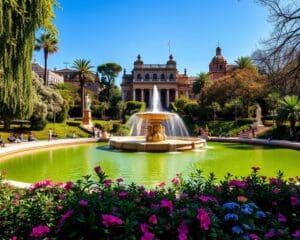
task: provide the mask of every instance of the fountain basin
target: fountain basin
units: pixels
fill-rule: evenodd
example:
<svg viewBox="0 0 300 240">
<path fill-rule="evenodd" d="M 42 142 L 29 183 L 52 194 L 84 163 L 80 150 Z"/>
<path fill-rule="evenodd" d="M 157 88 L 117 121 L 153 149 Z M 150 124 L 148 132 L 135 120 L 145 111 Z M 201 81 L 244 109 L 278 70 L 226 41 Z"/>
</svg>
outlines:
<svg viewBox="0 0 300 240">
<path fill-rule="evenodd" d="M 109 144 L 111 148 L 127 151 L 151 152 L 164 152 L 181 151 L 185 151 L 204 147 L 206 143 L 205 139 L 190 137 L 169 137 L 165 140 L 156 142 L 152 142 L 146 141 L 144 136 L 138 136 L 134 137 L 130 136 L 124 137 L 115 137 L 111 138 Z"/>
</svg>

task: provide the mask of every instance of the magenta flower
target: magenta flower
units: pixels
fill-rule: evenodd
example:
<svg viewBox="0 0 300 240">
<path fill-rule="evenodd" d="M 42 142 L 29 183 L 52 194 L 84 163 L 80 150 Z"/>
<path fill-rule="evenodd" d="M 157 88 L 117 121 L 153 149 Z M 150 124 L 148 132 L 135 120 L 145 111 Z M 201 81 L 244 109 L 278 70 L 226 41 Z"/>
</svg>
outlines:
<svg viewBox="0 0 300 240">
<path fill-rule="evenodd" d="M 284 223 L 288 220 L 286 218 L 282 213 L 278 213 L 278 218 L 279 222 Z"/>
<path fill-rule="evenodd" d="M 17 240 L 17 238 L 18 237 L 14 236 L 10 239 L 13 240 Z"/>
<path fill-rule="evenodd" d="M 201 200 L 203 202 L 207 202 L 212 199 L 210 196 L 206 196 L 202 195 L 200 197 L 199 195 L 199 200 Z"/>
<path fill-rule="evenodd" d="M 87 206 L 88 205 L 88 201 L 83 199 L 79 201 L 79 205 L 83 206 Z"/>
<path fill-rule="evenodd" d="M 46 180 L 38 182 L 32 185 L 31 188 L 32 189 L 43 188 L 41 187 L 51 186 L 52 184 L 52 180 L 50 179 L 46 179 Z"/>
<path fill-rule="evenodd" d="M 98 174 L 102 173 L 102 170 L 100 166 L 98 166 L 94 168 L 95 172 Z"/>
<path fill-rule="evenodd" d="M 158 224 L 157 223 L 157 218 L 155 214 L 154 214 L 152 215 L 148 218 L 148 220 L 149 224 L 154 225 Z"/>
<path fill-rule="evenodd" d="M 33 228 L 31 233 L 30 236 L 33 237 L 38 238 L 42 237 L 46 234 L 50 232 L 50 230 L 48 226 L 43 225 L 39 225 L 39 226 Z"/>
<path fill-rule="evenodd" d="M 142 223 L 141 225 L 140 223 L 140 228 L 143 233 L 146 232 L 148 232 L 149 231 L 148 226 L 146 223 Z"/>
<path fill-rule="evenodd" d="M 105 227 L 107 228 L 114 225 L 122 225 L 123 223 L 123 221 L 119 218 L 113 215 L 105 214 L 100 215 L 102 216 L 103 220 L 102 222 Z"/>
<path fill-rule="evenodd" d="M 66 183 L 64 187 L 65 190 L 67 191 L 72 188 L 74 187 L 74 183 L 70 181 L 66 182 Z"/>
<path fill-rule="evenodd" d="M 238 180 L 229 180 L 228 184 L 230 185 L 228 186 L 233 186 L 241 188 L 247 187 L 245 186 L 247 185 L 246 182 Z"/>
<path fill-rule="evenodd" d="M 270 178 L 269 181 L 269 183 L 275 185 L 279 185 L 283 184 L 283 180 L 274 178 Z"/>
<path fill-rule="evenodd" d="M 266 238 L 273 238 L 275 235 L 274 231 L 275 230 L 271 229 L 263 236 Z"/>
<path fill-rule="evenodd" d="M 104 185 L 105 187 L 109 187 L 112 183 L 112 180 L 111 179 L 108 179 L 104 180 Z"/>
<path fill-rule="evenodd" d="M 154 238 L 154 234 L 153 234 L 150 232 L 144 232 L 142 238 L 141 236 L 141 240 L 153 240 Z"/>
<path fill-rule="evenodd" d="M 290 197 L 290 202 L 291 206 L 295 206 L 298 205 L 298 198 L 293 196 Z"/>
<path fill-rule="evenodd" d="M 123 191 L 122 191 L 120 192 L 119 192 L 118 196 L 121 198 L 125 197 L 126 195 L 127 197 L 127 192 Z"/>
<path fill-rule="evenodd" d="M 181 240 L 187 240 L 188 238 L 187 239 L 188 229 L 188 225 L 187 227 L 186 223 L 182 222 L 178 228 L 177 231 L 178 229 L 178 239 Z"/>
<path fill-rule="evenodd" d="M 118 178 L 117 181 L 119 183 L 123 182 L 123 178 Z"/>
<path fill-rule="evenodd" d="M 251 240 L 259 240 L 259 238 L 256 234 L 252 233 L 248 235 Z"/>
<path fill-rule="evenodd" d="M 197 218 L 200 222 L 200 227 L 205 230 L 208 230 L 209 228 L 209 224 L 210 226 L 211 222 L 210 218 L 208 214 L 205 210 L 206 209 L 201 208 L 199 210 L 198 208 L 198 213 Z"/>
<path fill-rule="evenodd" d="M 296 238 L 300 238 L 300 230 L 295 230 L 295 232 L 291 235 Z"/>
<path fill-rule="evenodd" d="M 71 217 L 73 213 L 73 210 L 69 210 L 64 214 L 62 215 L 60 219 L 58 224 L 60 225 L 64 223 L 67 219 Z"/>
<path fill-rule="evenodd" d="M 179 186 L 180 184 L 180 178 L 176 176 L 177 177 L 174 177 L 171 181 L 175 186 Z"/>
<path fill-rule="evenodd" d="M 163 208 L 167 208 L 169 211 L 170 212 L 174 211 L 173 210 L 173 202 L 169 200 L 164 199 L 162 200 L 161 201 L 161 207 Z"/>
</svg>

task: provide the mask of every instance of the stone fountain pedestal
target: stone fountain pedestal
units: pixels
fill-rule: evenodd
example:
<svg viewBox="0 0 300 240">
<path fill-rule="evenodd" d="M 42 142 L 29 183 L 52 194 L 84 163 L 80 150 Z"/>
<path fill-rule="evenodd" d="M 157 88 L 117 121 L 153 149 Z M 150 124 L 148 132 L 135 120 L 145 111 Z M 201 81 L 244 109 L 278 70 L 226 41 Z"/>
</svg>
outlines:
<svg viewBox="0 0 300 240">
<path fill-rule="evenodd" d="M 92 121 L 92 119 L 91 110 L 84 110 L 83 113 L 83 117 L 82 124 L 87 127 L 91 127 L 93 126 Z"/>
</svg>

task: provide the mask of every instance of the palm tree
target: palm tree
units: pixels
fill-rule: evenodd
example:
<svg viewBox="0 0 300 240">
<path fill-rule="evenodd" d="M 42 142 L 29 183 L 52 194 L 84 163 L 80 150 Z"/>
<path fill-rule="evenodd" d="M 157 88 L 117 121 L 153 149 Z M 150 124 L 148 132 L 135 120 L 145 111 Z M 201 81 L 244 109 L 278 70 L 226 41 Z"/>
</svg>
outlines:
<svg viewBox="0 0 300 240">
<path fill-rule="evenodd" d="M 248 69 L 257 70 L 257 69 L 252 60 L 250 57 L 242 57 L 244 56 L 240 57 L 236 60 L 235 61 L 236 65 L 237 63 L 237 68 L 240 69 Z"/>
<path fill-rule="evenodd" d="M 89 60 L 83 59 L 78 59 L 74 61 L 72 68 L 76 71 L 75 74 L 79 79 L 80 83 L 80 87 L 81 105 L 81 109 L 83 113 L 84 105 L 84 95 L 85 97 L 84 90 L 84 85 L 86 81 L 93 81 L 94 79 L 93 71 L 92 70 L 93 66 L 91 64 Z"/>
<path fill-rule="evenodd" d="M 58 51 L 58 46 L 57 48 L 58 41 L 57 37 L 55 35 L 48 33 L 43 33 L 45 34 L 41 34 L 40 38 L 37 38 L 36 41 L 35 50 L 39 51 L 39 50 L 43 49 L 44 53 L 44 84 L 47 85 L 48 85 L 47 74 L 47 65 L 48 55 L 54 53 Z"/>
<path fill-rule="evenodd" d="M 203 88 L 205 84 L 208 79 L 208 74 L 203 72 L 202 72 L 197 75 L 197 78 L 193 84 L 192 88 L 192 92 L 195 94 L 200 94 L 200 93 Z"/>
<path fill-rule="evenodd" d="M 300 100 L 297 96 L 293 95 L 289 95 L 291 96 L 286 96 L 281 100 L 279 101 L 280 107 L 279 105 L 278 118 L 281 120 L 289 120 L 290 122 L 290 126 L 292 133 L 293 137 L 297 136 L 296 135 L 296 130 L 295 126 L 298 119 L 299 119 L 300 113 Z"/>
</svg>

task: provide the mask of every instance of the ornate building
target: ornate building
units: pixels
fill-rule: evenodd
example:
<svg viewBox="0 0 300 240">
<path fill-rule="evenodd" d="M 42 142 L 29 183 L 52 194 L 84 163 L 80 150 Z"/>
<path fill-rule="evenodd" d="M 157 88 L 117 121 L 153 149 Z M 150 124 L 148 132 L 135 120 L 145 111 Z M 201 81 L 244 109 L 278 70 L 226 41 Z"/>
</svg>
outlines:
<svg viewBox="0 0 300 240">
<path fill-rule="evenodd" d="M 222 53 L 222 49 L 218 46 L 216 49 L 216 54 L 212 59 L 209 65 L 209 72 L 208 72 L 210 79 L 214 80 L 222 77 L 231 72 L 233 65 L 227 64 L 227 60 L 223 57 Z"/>
<path fill-rule="evenodd" d="M 47 70 L 47 76 L 46 74 L 48 85 L 53 85 L 59 83 L 64 83 L 64 78 L 61 76 L 57 74 L 53 71 L 49 70 Z M 40 78 L 43 78 L 44 76 L 44 67 L 37 63 L 38 62 L 34 62 L 31 64 L 32 70 L 32 71 L 36 73 Z"/>
<path fill-rule="evenodd" d="M 140 55 L 138 55 L 137 59 L 134 63 L 134 67 L 131 74 L 127 74 L 125 69 L 123 76 L 121 85 L 122 91 L 122 100 L 125 101 L 133 100 L 146 102 L 147 106 L 151 105 L 150 104 L 150 99 L 152 99 L 152 93 L 154 85 L 156 85 L 160 93 L 161 103 L 164 108 L 168 108 L 169 104 L 179 97 L 184 96 L 189 98 L 193 98 L 194 96 L 192 92 L 192 85 L 196 78 L 194 77 L 188 77 L 185 69 L 183 74 L 180 74 L 177 69 L 176 62 L 170 54 L 169 59 L 165 64 L 145 64 L 142 60 Z"/>
</svg>

